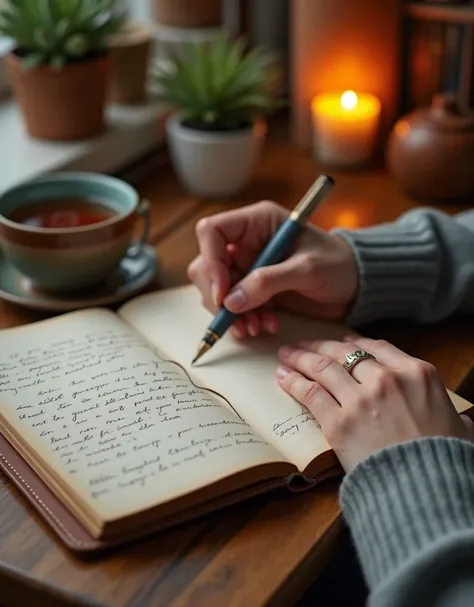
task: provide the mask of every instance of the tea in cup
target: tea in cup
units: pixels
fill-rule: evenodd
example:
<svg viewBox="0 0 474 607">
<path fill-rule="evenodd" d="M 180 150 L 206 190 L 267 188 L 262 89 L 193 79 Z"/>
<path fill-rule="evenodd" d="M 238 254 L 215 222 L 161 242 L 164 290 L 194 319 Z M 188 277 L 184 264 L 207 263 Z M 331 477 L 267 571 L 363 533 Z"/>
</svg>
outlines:
<svg viewBox="0 0 474 607">
<path fill-rule="evenodd" d="M 137 256 L 147 240 L 149 231 L 149 216 L 147 203 L 140 200 L 137 192 L 132 186 L 117 178 L 99 174 L 77 172 L 52 174 L 23 183 L 3 193 L 0 197 L 0 232 L 1 246 L 6 257 L 16 269 L 30 279 L 36 287 L 53 291 L 73 291 L 83 289 L 99 284 L 116 268 L 125 256 Z M 135 224 L 140 217 L 144 222 L 141 238 L 136 243 L 132 243 Z"/>
</svg>

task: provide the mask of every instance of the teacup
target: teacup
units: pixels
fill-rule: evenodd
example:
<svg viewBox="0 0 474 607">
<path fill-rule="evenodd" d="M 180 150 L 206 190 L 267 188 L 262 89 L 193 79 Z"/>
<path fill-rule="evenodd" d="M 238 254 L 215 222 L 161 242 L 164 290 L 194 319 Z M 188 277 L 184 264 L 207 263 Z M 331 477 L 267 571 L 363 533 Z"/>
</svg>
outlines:
<svg viewBox="0 0 474 607">
<path fill-rule="evenodd" d="M 99 174 L 77 172 L 73 173 L 53 173 L 21 184 L 3 193 L 0 197 L 0 242 L 5 256 L 16 269 L 30 279 L 35 287 L 55 291 L 73 291 L 87 288 L 100 283 L 116 268 L 125 256 L 137 256 L 147 240 L 149 231 L 149 215 L 148 204 L 140 199 L 136 190 L 120 179 Z M 134 228 L 138 218 L 142 219 L 144 224 L 141 236 L 137 242 L 132 243 Z"/>
</svg>

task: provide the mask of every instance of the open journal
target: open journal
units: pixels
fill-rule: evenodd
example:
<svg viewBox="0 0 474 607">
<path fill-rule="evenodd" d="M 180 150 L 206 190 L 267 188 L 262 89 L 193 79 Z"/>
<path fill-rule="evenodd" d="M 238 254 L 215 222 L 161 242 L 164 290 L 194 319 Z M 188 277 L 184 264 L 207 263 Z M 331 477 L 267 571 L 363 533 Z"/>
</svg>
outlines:
<svg viewBox="0 0 474 607">
<path fill-rule="evenodd" d="M 92 551 L 136 537 L 284 484 L 297 491 L 341 470 L 312 415 L 277 386 L 274 379 L 278 345 L 306 338 L 341 338 L 347 331 L 345 326 L 282 315 L 282 329 L 277 337 L 267 336 L 238 343 L 227 335 L 193 368 L 189 364 L 211 316 L 201 307 L 196 289 L 189 286 L 138 296 L 115 313 L 102 308 L 76 312 L 23 327 L 5 330 L 0 333 L 0 461 L 3 469 L 40 512 L 69 547 L 77 551 Z M 451 395 L 460 412 L 472 406 L 455 395 Z"/>
</svg>

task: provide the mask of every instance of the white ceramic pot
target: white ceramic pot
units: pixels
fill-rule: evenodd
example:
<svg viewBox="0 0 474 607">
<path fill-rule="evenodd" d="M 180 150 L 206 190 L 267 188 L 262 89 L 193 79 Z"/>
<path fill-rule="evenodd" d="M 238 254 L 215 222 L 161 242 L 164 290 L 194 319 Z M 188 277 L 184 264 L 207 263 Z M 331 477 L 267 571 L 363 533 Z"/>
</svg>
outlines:
<svg viewBox="0 0 474 607">
<path fill-rule="evenodd" d="M 182 185 L 191 193 L 199 197 L 212 198 L 228 197 L 236 194 L 248 184 L 254 167 L 261 153 L 265 139 L 267 128 L 265 120 L 257 120 L 252 127 L 236 131 L 216 132 L 203 131 L 183 126 L 181 116 L 175 113 L 167 120 L 167 129 L 168 141 L 174 166 Z"/>
</svg>

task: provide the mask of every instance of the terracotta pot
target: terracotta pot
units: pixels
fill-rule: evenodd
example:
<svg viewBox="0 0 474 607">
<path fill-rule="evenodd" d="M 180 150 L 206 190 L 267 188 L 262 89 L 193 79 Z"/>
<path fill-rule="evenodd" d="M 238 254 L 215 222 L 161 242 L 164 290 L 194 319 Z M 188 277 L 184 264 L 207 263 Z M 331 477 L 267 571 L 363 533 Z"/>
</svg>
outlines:
<svg viewBox="0 0 474 607">
<path fill-rule="evenodd" d="M 48 140 L 77 140 L 97 136 L 105 129 L 104 114 L 109 58 L 103 57 L 72 63 L 60 71 L 55 71 L 48 66 L 43 66 L 29 70 L 22 70 L 17 54 L 11 53 L 7 58 L 7 65 L 11 77 L 14 93 L 22 112 L 28 134 L 34 138 Z"/>
<path fill-rule="evenodd" d="M 406 115 L 397 122 L 389 138 L 387 146 L 387 162 L 389 170 L 394 177 L 407 192 L 419 197 L 454 201 L 474 197 L 474 172 L 473 168 L 474 148 L 474 114 L 462 113 L 453 96 L 436 95 L 430 108 L 420 109 Z"/>
<path fill-rule="evenodd" d="M 155 7 L 156 17 L 159 23 L 167 26 L 188 28 L 197 27 L 213 27 L 221 25 L 221 0 L 155 0 Z"/>
<path fill-rule="evenodd" d="M 136 24 L 130 23 L 119 33 L 109 38 L 109 48 L 111 61 L 108 98 L 111 102 L 121 104 L 141 103 L 145 99 L 147 74 L 152 38 L 152 29 Z"/>
</svg>

